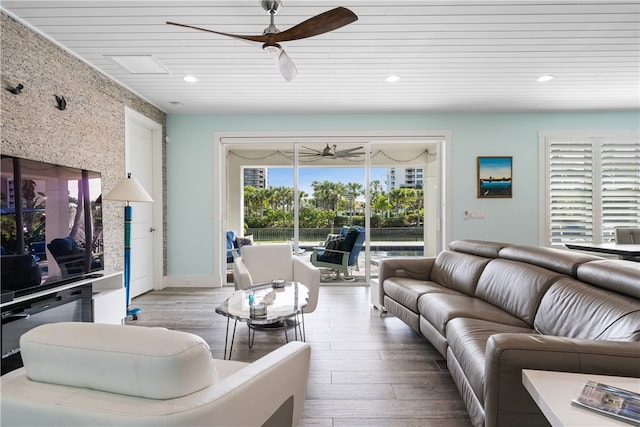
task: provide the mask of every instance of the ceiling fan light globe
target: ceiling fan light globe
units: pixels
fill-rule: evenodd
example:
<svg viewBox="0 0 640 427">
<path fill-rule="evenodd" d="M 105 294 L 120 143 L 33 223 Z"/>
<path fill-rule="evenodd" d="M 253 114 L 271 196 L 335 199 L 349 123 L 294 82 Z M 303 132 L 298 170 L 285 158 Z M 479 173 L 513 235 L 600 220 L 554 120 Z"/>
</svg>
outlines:
<svg viewBox="0 0 640 427">
<path fill-rule="evenodd" d="M 280 54 L 282 50 L 282 48 L 279 44 L 275 43 L 270 44 L 266 43 L 263 46 L 263 50 L 270 54 L 275 56 Z"/>
</svg>

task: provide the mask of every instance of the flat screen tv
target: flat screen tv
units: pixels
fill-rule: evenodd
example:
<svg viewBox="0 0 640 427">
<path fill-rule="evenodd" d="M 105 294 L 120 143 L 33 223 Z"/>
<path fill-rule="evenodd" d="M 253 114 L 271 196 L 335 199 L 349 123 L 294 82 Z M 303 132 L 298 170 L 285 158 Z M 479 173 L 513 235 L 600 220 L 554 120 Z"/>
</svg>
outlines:
<svg viewBox="0 0 640 427">
<path fill-rule="evenodd" d="M 72 281 L 103 269 L 103 242 L 101 184 L 101 173 L 37 161 L 2 155 L 0 167 L 1 260 L 0 283 L 3 302 L 41 290 L 57 286 L 66 281 Z"/>
</svg>

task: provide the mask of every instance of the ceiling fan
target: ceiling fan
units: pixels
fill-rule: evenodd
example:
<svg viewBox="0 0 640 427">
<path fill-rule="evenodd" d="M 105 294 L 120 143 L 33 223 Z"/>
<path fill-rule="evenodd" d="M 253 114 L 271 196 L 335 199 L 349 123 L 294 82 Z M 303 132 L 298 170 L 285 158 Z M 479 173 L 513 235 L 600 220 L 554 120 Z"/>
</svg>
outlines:
<svg viewBox="0 0 640 427">
<path fill-rule="evenodd" d="M 327 144 L 325 148 L 321 150 L 302 146 L 308 152 L 299 152 L 299 156 L 303 158 L 331 158 L 335 159 L 340 158 L 356 158 L 365 154 L 364 151 L 360 151 L 365 147 L 361 146 L 342 150 L 337 150 L 337 145 L 335 144 L 331 145 Z"/>
<path fill-rule="evenodd" d="M 262 43 L 262 48 L 276 57 L 277 65 L 281 74 L 287 81 L 291 81 L 297 74 L 297 69 L 295 65 L 279 43 L 308 38 L 335 30 L 356 21 L 358 17 L 349 9 L 342 7 L 338 7 L 310 18 L 282 32 L 274 25 L 274 17 L 282 5 L 281 0 L 261 0 L 261 6 L 270 14 L 270 24 L 264 30 L 262 35 L 240 35 L 221 32 L 179 23 L 167 21 L 167 24 L 194 29 L 252 42 Z"/>
</svg>

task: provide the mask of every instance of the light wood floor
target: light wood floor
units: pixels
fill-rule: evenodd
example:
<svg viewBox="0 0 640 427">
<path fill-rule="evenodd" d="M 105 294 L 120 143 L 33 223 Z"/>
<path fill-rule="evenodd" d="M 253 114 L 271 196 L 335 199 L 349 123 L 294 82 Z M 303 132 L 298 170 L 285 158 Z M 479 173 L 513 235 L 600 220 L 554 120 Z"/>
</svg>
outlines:
<svg viewBox="0 0 640 427">
<path fill-rule="evenodd" d="M 446 368 L 446 364 L 441 355 L 422 337 L 398 319 L 390 315 L 380 316 L 380 312 L 371 306 L 368 286 L 335 286 L 321 286 L 317 311 L 305 316 L 307 342 L 312 346 L 311 367 L 307 397 L 300 426 L 331 427 L 383 426 L 388 427 L 467 427 L 471 425 L 461 398 Z M 233 292 L 232 286 L 214 289 L 192 288 L 170 288 L 145 294 L 134 299 L 132 305 L 143 310 L 136 322 L 129 319 L 126 323 L 146 326 L 160 326 L 189 332 L 199 335 L 209 343 L 214 358 L 223 358 L 226 318 L 215 313 L 214 309 Z M 283 331 L 256 331 L 254 346 L 249 350 L 247 343 L 248 330 L 245 323 L 239 323 L 232 359 L 250 362 L 257 359 L 285 342 Z"/>
</svg>

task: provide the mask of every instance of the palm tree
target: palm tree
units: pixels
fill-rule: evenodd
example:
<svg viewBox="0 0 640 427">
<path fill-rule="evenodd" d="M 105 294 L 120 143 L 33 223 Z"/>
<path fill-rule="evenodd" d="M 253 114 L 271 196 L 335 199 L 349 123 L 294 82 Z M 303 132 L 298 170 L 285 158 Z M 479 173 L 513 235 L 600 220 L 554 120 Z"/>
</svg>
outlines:
<svg viewBox="0 0 640 427">
<path fill-rule="evenodd" d="M 384 212 L 389 211 L 393 207 L 387 198 L 386 194 L 380 193 L 376 197 L 371 199 L 371 206 L 374 211 L 379 215 Z"/>
<path fill-rule="evenodd" d="M 350 225 L 353 225 L 352 222 L 355 204 L 357 197 L 363 194 L 363 187 L 360 183 L 351 182 L 345 185 L 345 196 L 349 199 L 350 219 Z"/>
<path fill-rule="evenodd" d="M 412 204 L 412 209 L 416 210 L 417 216 L 417 226 L 419 227 L 421 223 L 422 210 L 424 206 L 424 190 L 420 188 L 421 189 L 414 189 L 414 196 Z"/>
<path fill-rule="evenodd" d="M 294 197 L 293 188 L 281 186 L 274 188 L 274 202 L 278 207 L 282 207 L 283 213 L 293 210 L 293 205 Z"/>
<path fill-rule="evenodd" d="M 251 186 L 244 186 L 244 204 L 245 216 L 251 216 L 254 210 L 258 208 L 260 199 L 259 190 L 258 188 Z"/>
<path fill-rule="evenodd" d="M 344 185 L 341 183 L 336 183 L 325 180 L 324 182 L 313 181 L 311 185 L 313 190 L 313 196 L 316 202 L 316 206 L 320 209 L 334 211 L 334 212 L 338 210 L 339 203 L 344 193 Z"/>
<path fill-rule="evenodd" d="M 389 194 L 389 200 L 393 206 L 398 219 L 400 216 L 400 211 L 404 212 L 411 207 L 413 199 L 415 198 L 414 189 L 410 188 L 398 188 L 392 190 Z"/>
<path fill-rule="evenodd" d="M 379 196 L 384 193 L 384 191 L 382 183 L 380 180 L 374 180 L 370 182 L 370 200 L 374 200 L 378 199 Z"/>
<path fill-rule="evenodd" d="M 265 194 L 265 199 L 264 201 L 265 207 L 269 207 L 271 209 L 277 209 L 276 190 L 275 188 L 267 188 L 264 190 Z"/>
</svg>

